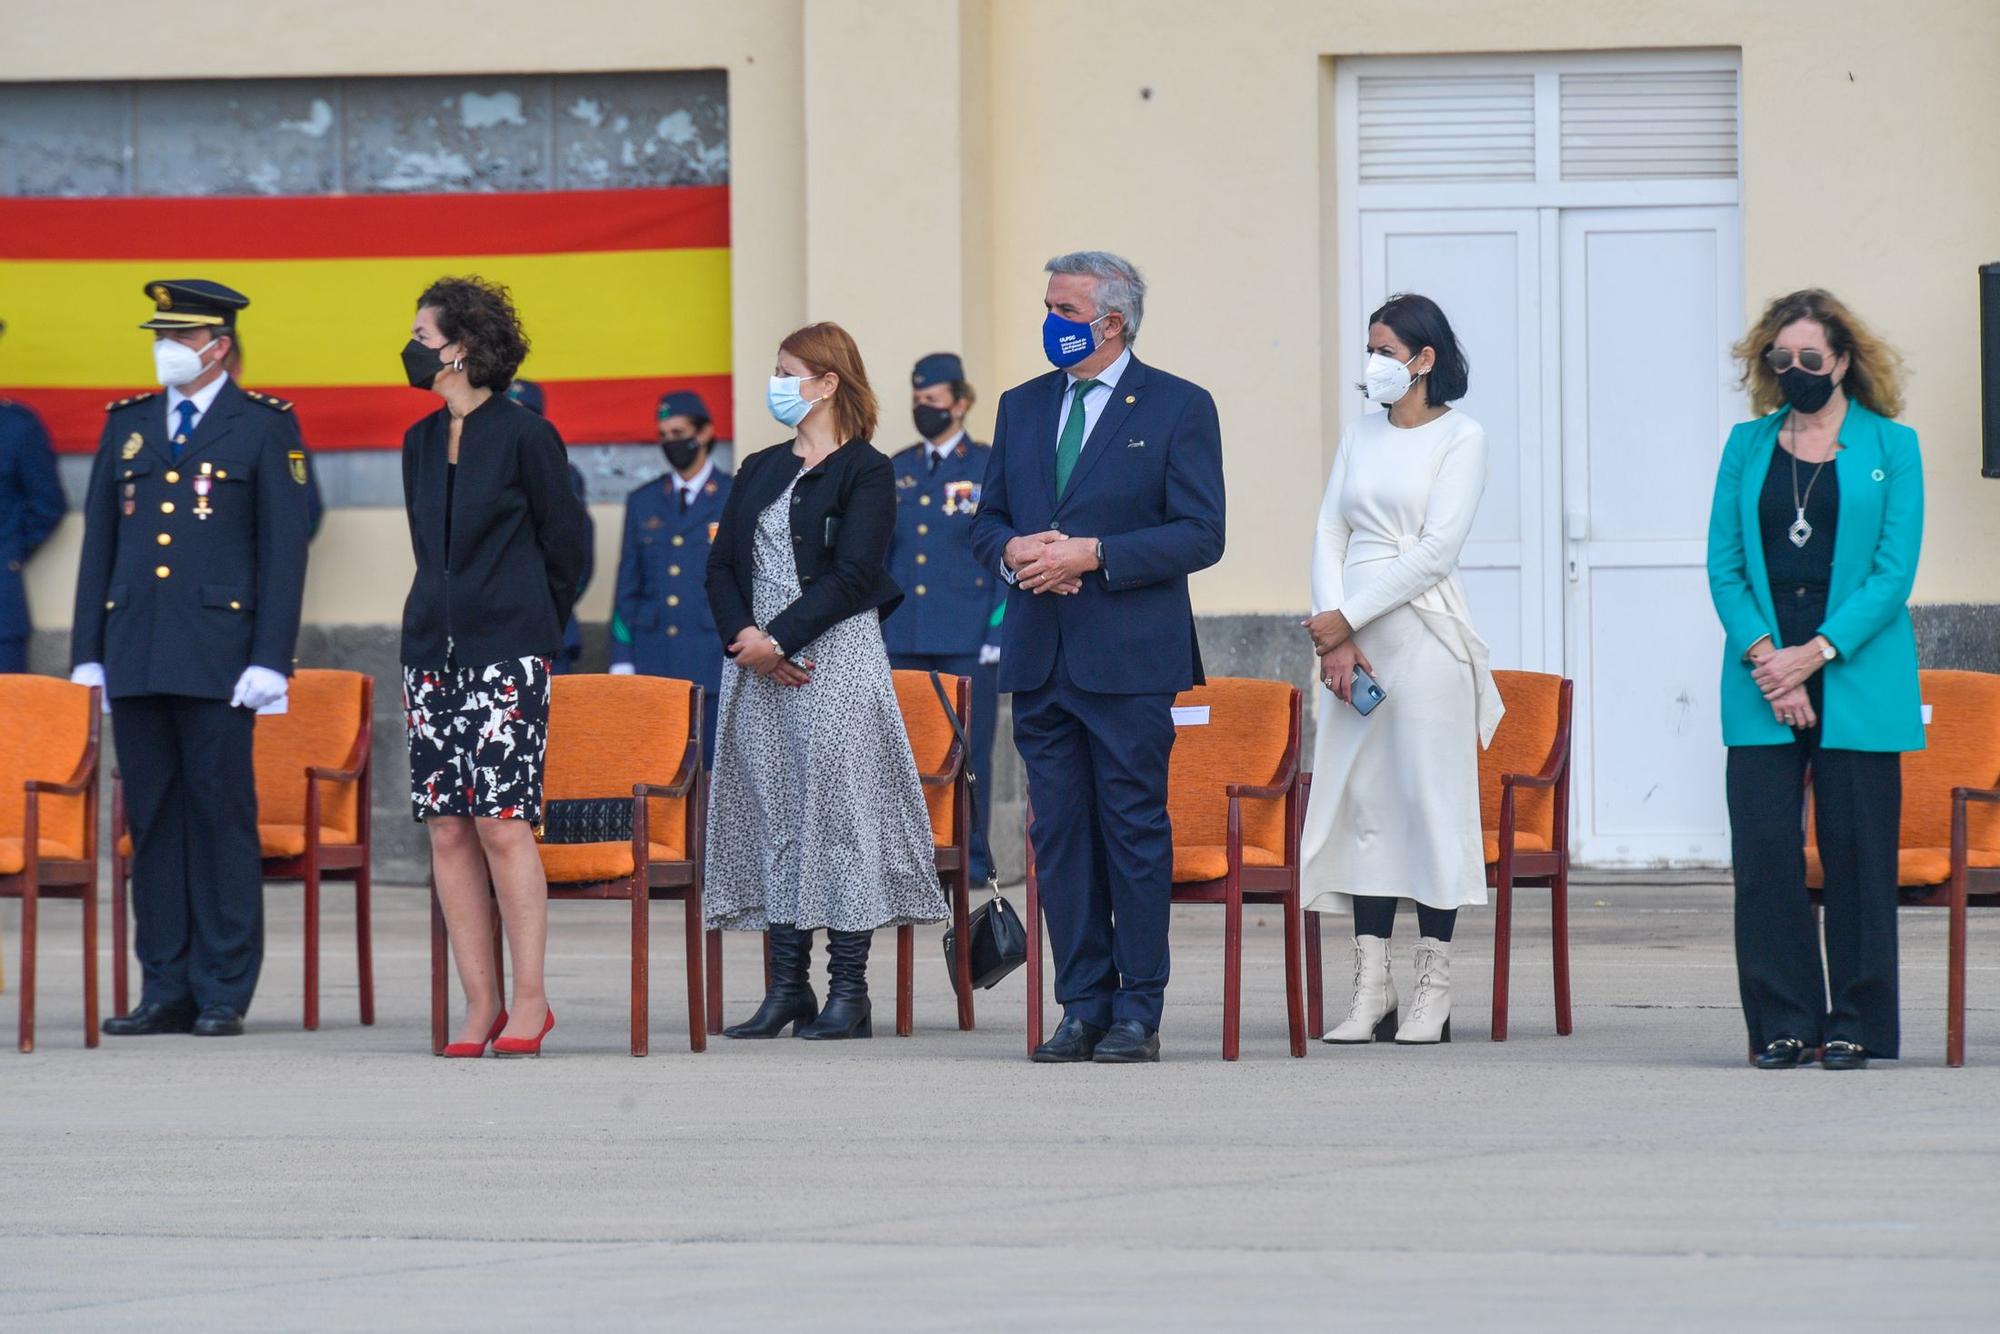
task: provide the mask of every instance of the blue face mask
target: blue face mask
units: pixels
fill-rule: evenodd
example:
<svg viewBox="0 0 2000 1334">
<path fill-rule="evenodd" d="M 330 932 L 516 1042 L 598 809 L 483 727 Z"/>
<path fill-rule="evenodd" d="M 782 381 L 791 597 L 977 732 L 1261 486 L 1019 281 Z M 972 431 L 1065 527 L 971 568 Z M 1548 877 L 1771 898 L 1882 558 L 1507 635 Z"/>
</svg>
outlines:
<svg viewBox="0 0 2000 1334">
<path fill-rule="evenodd" d="M 805 400 L 799 391 L 805 379 L 816 379 L 821 377 L 772 376 L 769 381 L 767 401 L 771 415 L 787 428 L 796 428 L 809 413 L 818 400 Z"/>
<path fill-rule="evenodd" d="M 1107 317 L 1109 312 L 1087 323 L 1069 320 L 1050 310 L 1045 318 L 1043 337 L 1045 355 L 1054 366 L 1065 369 L 1089 357 L 1098 347 L 1093 325 Z"/>
</svg>

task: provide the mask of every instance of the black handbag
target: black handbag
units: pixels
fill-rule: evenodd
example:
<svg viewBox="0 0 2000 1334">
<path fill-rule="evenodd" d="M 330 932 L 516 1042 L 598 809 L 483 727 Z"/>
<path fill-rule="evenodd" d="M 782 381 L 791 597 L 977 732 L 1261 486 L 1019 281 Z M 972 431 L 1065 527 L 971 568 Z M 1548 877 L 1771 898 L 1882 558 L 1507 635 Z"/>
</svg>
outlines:
<svg viewBox="0 0 2000 1334">
<path fill-rule="evenodd" d="M 537 840 L 545 844 L 569 844 L 619 842 L 629 843 L 633 835 L 633 799 L 627 798 L 588 798 L 555 800 L 544 803 L 542 824 L 536 828 Z"/>
<path fill-rule="evenodd" d="M 991 897 L 968 915 L 970 982 L 980 989 L 990 989 L 1027 961 L 1026 929 L 1017 913 L 999 891 L 997 871 L 989 867 L 987 886 Z M 974 819 L 977 824 L 980 794 L 976 775 L 970 771 L 971 746 L 936 670 L 928 674 L 946 717 L 961 748 Z M 959 985 L 955 928 L 947 928 L 942 939 L 946 967 L 956 992 Z"/>
</svg>

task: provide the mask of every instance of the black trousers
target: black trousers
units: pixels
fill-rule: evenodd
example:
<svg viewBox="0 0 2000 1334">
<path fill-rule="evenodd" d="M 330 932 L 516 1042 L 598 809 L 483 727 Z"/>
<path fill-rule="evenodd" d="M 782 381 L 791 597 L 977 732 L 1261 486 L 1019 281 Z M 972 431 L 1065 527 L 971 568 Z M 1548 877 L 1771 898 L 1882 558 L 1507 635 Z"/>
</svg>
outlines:
<svg viewBox="0 0 2000 1334">
<path fill-rule="evenodd" d="M 136 949 L 143 973 L 142 1001 L 178 1008 L 226 1005 L 247 1014 L 260 972 L 264 943 L 262 872 L 253 759 L 254 713 L 219 700 L 163 695 L 114 698 L 113 723 L 133 844 L 133 907 Z"/>
<path fill-rule="evenodd" d="M 1819 728 L 1798 729 L 1789 745 L 1729 747 L 1727 783 L 1735 886 L 1735 942 L 1742 1004 L 1752 1049 L 1760 1050 L 1778 1038 L 1792 1037 L 1812 1047 L 1833 1039 L 1860 1043 L 1872 1056 L 1895 1058 L 1899 1048 L 1897 893 L 1901 781 L 1900 754 L 1822 748 Z M 1825 967 L 1805 885 L 1804 803 L 1807 774 L 1811 774 L 1817 844 L 1824 873 Z"/>
</svg>

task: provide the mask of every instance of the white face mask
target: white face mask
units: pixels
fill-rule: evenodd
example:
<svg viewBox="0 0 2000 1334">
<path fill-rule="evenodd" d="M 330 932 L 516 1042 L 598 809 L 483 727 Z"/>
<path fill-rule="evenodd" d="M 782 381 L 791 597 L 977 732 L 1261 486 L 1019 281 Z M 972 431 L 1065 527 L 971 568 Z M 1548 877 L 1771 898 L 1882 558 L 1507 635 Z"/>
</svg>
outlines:
<svg viewBox="0 0 2000 1334">
<path fill-rule="evenodd" d="M 187 384 L 198 378 L 212 366 L 203 356 L 209 346 L 215 346 L 218 340 L 213 340 L 198 351 L 174 340 L 161 338 L 155 341 L 153 348 L 157 382 L 163 386 L 178 387 Z"/>
<path fill-rule="evenodd" d="M 1363 391 L 1370 402 L 1386 406 L 1396 403 L 1407 393 L 1415 380 L 1407 366 L 1416 359 L 1414 353 L 1409 362 L 1397 363 L 1393 358 L 1381 353 L 1370 353 L 1364 372 Z"/>
</svg>

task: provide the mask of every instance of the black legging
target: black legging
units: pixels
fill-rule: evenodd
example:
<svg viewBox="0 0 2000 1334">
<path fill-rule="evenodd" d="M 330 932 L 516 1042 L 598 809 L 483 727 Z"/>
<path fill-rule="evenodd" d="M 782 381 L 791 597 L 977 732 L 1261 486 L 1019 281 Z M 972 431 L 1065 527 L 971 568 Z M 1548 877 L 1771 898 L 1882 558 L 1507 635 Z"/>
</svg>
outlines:
<svg viewBox="0 0 2000 1334">
<path fill-rule="evenodd" d="M 1354 934 L 1369 935 L 1386 939 L 1391 937 L 1399 900 L 1395 897 L 1353 895 Z M 1415 904 L 1421 935 L 1447 943 L 1451 941 L 1458 909 L 1440 909 L 1419 902 Z"/>
</svg>

